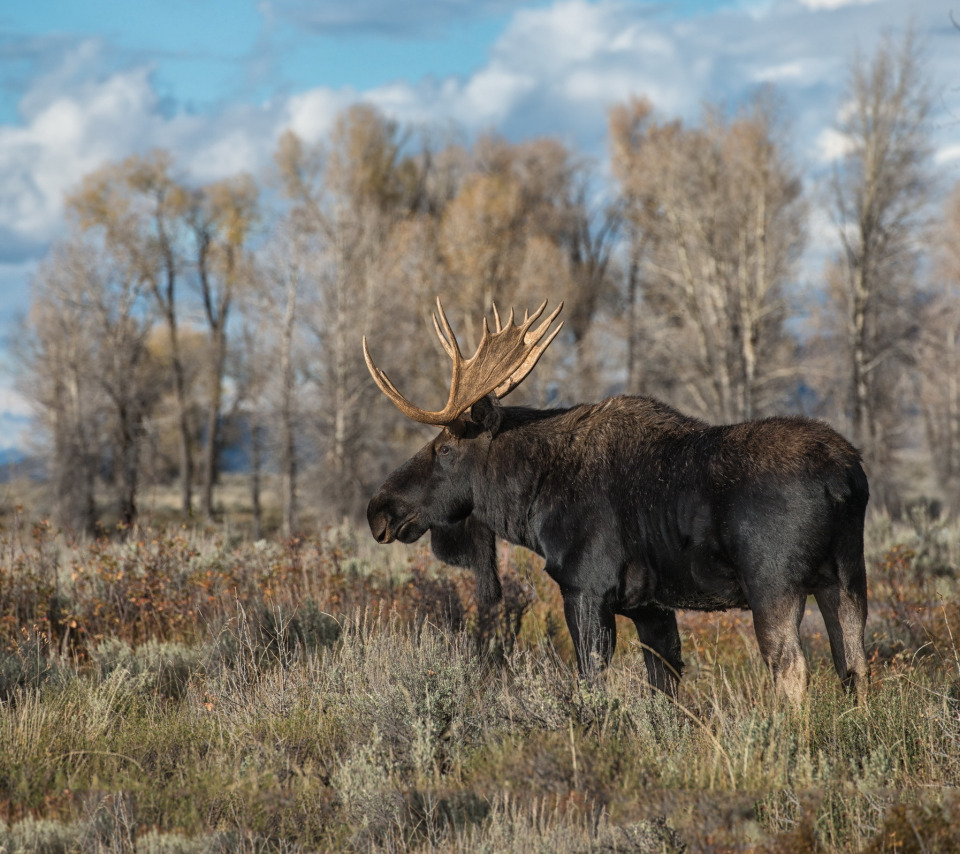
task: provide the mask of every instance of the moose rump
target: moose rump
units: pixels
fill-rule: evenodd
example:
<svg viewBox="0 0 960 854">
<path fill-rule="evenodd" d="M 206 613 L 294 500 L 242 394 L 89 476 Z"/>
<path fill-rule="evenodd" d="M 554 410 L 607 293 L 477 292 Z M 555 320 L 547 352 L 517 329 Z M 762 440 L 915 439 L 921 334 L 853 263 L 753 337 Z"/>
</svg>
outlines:
<svg viewBox="0 0 960 854">
<path fill-rule="evenodd" d="M 798 702 L 806 688 L 806 666 L 798 635 L 807 595 L 814 594 L 825 619 L 835 666 L 843 682 L 861 698 L 867 684 L 863 634 L 867 610 L 862 528 L 869 491 L 857 451 L 827 425 L 797 416 L 713 427 L 647 397 L 619 397 L 567 409 L 541 410 L 500 406 L 499 401 L 527 375 L 560 328 L 547 333 L 560 308 L 534 329 L 544 305 L 518 326 L 495 315 L 494 333 L 485 329 L 476 355 L 464 361 L 439 302 L 435 328 L 454 364 L 449 404 L 438 414 L 421 410 L 406 401 L 373 362 L 363 342 L 369 369 L 382 390 L 410 418 L 444 427 L 439 435 L 389 477 L 368 505 L 368 521 L 376 540 L 412 542 L 430 530 L 432 548 L 440 559 L 475 571 L 480 602 L 491 605 L 501 594 L 494 547 L 496 536 L 533 550 L 545 559 L 545 569 L 560 587 L 581 674 L 589 674 L 608 663 L 616 643 L 615 615 L 624 615 L 635 623 L 652 686 L 674 694 L 683 665 L 674 609 L 751 608 L 760 651 L 781 690 Z"/>
</svg>

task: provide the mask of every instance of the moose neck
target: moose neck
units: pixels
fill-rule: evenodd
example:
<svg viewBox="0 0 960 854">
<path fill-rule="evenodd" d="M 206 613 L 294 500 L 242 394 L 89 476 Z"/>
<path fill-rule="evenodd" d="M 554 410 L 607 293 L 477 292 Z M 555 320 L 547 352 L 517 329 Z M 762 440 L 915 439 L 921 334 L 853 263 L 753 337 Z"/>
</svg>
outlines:
<svg viewBox="0 0 960 854">
<path fill-rule="evenodd" d="M 558 445 L 565 431 L 555 429 L 554 422 L 564 416 L 568 410 L 543 410 L 511 407 L 504 409 L 500 429 L 492 440 L 483 466 L 479 469 L 474 490 L 474 516 L 501 538 L 539 552 L 536 534 L 530 523 L 539 505 L 540 491 L 560 453 Z"/>
</svg>

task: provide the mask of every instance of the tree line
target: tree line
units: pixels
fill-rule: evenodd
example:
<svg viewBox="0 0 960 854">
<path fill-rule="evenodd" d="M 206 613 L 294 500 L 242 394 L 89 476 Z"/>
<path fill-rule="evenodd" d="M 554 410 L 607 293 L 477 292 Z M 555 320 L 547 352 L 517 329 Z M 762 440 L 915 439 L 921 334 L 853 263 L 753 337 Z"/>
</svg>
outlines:
<svg viewBox="0 0 960 854">
<path fill-rule="evenodd" d="M 514 143 L 489 133 L 471 143 L 401 126 L 365 103 L 345 110 L 326 138 L 312 143 L 287 130 L 278 141 L 270 173 L 198 184 L 185 177 L 172 154 L 158 150 L 99 167 L 66 198 L 67 226 L 34 277 L 31 309 L 19 343 L 21 387 L 35 403 L 60 524 L 89 531 L 106 510 L 126 525 L 137 521 L 139 492 L 151 484 L 178 484 L 182 513 L 212 518 L 222 452 L 229 446 L 244 448 L 256 534 L 261 533 L 265 476 L 278 483 L 283 533 L 294 534 L 307 504 L 333 520 L 355 515 L 386 471 L 425 436 L 384 401 L 366 373 L 360 346 L 362 334 L 406 397 L 430 408 L 445 398 L 450 364 L 427 328 L 433 298 L 439 294 L 465 348 L 476 345 L 490 303 L 521 309 L 564 299 L 565 331 L 517 396 L 528 402 L 561 405 L 626 391 L 653 395 L 716 423 L 796 411 L 828 419 L 862 448 L 877 505 L 893 508 L 907 496 L 930 491 L 956 511 L 960 505 L 960 254 L 952 237 L 960 227 L 960 189 L 949 194 L 935 217 L 930 129 L 931 99 L 920 50 L 911 34 L 850 62 L 839 126 L 846 148 L 829 173 L 810 181 L 791 154 L 789 115 L 773 88 L 762 89 L 736 113 L 708 104 L 696 125 L 662 117 L 640 96 L 609 112 L 610 175 L 553 138 Z M 814 209 L 828 210 L 836 248 L 815 288 L 801 284 L 801 264 Z"/>
</svg>

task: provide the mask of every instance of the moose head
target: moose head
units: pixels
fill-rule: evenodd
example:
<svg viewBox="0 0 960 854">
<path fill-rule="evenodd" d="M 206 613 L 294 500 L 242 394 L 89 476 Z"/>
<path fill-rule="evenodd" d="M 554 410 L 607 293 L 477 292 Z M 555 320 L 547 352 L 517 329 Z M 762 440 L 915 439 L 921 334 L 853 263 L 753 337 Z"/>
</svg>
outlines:
<svg viewBox="0 0 960 854">
<path fill-rule="evenodd" d="M 434 526 L 455 524 L 466 519 L 473 509 L 473 475 L 479 466 L 466 464 L 468 460 L 481 460 L 499 428 L 501 411 L 497 404 L 526 378 L 563 326 L 562 322 L 550 329 L 563 307 L 562 301 L 537 327 L 533 326 L 546 309 L 546 300 L 517 326 L 512 309 L 505 324 L 493 305 L 493 332 L 483 318 L 481 340 L 473 357 L 465 359 L 438 297 L 432 324 L 443 348 L 453 363 L 448 401 L 441 411 L 428 411 L 409 403 L 383 371 L 374 364 L 364 336 L 363 349 L 367 367 L 378 386 L 403 414 L 417 422 L 444 428 L 438 436 L 391 475 L 368 505 L 367 515 L 372 533 L 378 542 L 414 542 Z"/>
</svg>

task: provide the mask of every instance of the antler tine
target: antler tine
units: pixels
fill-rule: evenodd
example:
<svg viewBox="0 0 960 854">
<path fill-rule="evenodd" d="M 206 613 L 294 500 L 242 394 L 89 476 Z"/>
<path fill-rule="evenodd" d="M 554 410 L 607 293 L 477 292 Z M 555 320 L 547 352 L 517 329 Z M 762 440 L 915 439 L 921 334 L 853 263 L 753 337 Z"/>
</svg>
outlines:
<svg viewBox="0 0 960 854">
<path fill-rule="evenodd" d="M 542 338 L 549 327 L 559 314 L 563 307 L 563 301 L 557 307 L 540 325 L 537 329 L 524 335 L 524 343 L 532 349 L 519 367 L 502 383 L 495 389 L 494 393 L 498 399 L 504 398 L 522 382 L 535 366 L 547 348 L 560 332 L 563 326 L 562 320 L 558 325 L 546 338 Z M 539 317 L 546 305 L 545 301 L 532 316 L 528 317 L 520 328 L 525 329 Z"/>
<path fill-rule="evenodd" d="M 439 314 L 443 324 L 443 329 L 442 331 L 435 312 L 432 316 L 434 327 L 437 335 L 445 351 L 452 360 L 456 361 L 457 357 L 462 358 L 456 338 L 443 310 L 441 302 L 439 297 L 437 297 L 437 306 Z"/>
<path fill-rule="evenodd" d="M 437 320 L 436 314 L 433 314 L 432 317 L 434 328 L 444 350 L 451 359 L 455 359 L 455 352 L 453 348 L 445 337 Z"/>
<path fill-rule="evenodd" d="M 363 349 L 368 370 L 382 392 L 408 417 L 422 423 L 437 425 L 452 425 L 474 402 L 491 393 L 502 398 L 524 379 L 559 332 L 562 324 L 547 335 L 549 328 L 562 308 L 562 303 L 532 332 L 531 327 L 544 311 L 546 301 L 532 315 L 525 311 L 524 322 L 518 326 L 514 322 L 515 314 L 512 309 L 505 325 L 494 305 L 494 320 L 495 332 L 491 334 L 486 318 L 483 319 L 481 340 L 473 356 L 465 361 L 439 298 L 433 320 L 435 330 L 445 351 L 452 360 L 452 376 L 448 400 L 442 411 L 434 412 L 420 409 L 405 399 L 390 380 L 373 362 L 364 336 Z"/>
<path fill-rule="evenodd" d="M 414 412 L 415 408 L 402 396 L 383 371 L 378 368 L 373 361 L 368 348 L 365 335 L 362 340 L 365 362 L 372 377 L 382 392 L 408 417 L 415 418 Z"/>
<path fill-rule="evenodd" d="M 495 333 L 501 333 L 506 328 L 510 326 L 514 323 L 514 309 L 511 308 L 509 317 L 506 326 L 502 324 L 499 312 L 496 306 L 495 302 L 491 302 L 494 316 Z"/>
<path fill-rule="evenodd" d="M 530 315 L 525 309 L 523 325 L 531 324 L 541 315 L 547 304 L 545 299 L 538 308 Z M 563 304 L 562 301 L 552 316 L 556 316 Z"/>
<path fill-rule="evenodd" d="M 557 307 L 540 325 L 536 330 L 525 336 L 525 341 L 531 345 L 542 338 L 546 331 L 559 314 L 563 307 L 563 301 Z M 522 327 L 527 330 L 532 323 L 541 315 L 547 303 L 545 302 L 536 310 L 532 316 L 526 318 Z"/>
</svg>

